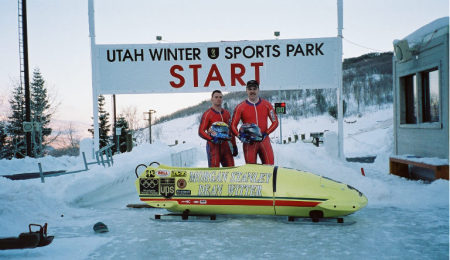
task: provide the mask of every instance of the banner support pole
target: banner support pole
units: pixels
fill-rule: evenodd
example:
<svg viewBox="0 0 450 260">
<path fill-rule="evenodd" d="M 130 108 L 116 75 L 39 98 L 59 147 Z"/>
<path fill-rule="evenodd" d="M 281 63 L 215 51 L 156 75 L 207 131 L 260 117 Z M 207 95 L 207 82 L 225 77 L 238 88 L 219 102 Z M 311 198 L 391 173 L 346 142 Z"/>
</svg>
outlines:
<svg viewBox="0 0 450 260">
<path fill-rule="evenodd" d="M 338 59 L 337 63 L 338 83 L 337 95 L 338 119 L 338 157 L 343 160 L 345 159 L 344 150 L 344 144 L 343 115 L 343 97 L 342 99 L 343 91 L 343 79 L 342 66 L 343 58 L 342 60 L 343 54 L 343 49 L 342 44 L 343 40 L 343 36 L 342 32 L 343 28 L 343 0 L 337 0 L 337 6 L 338 16 L 337 14 L 338 22 L 338 56 L 337 54 Z"/>
<path fill-rule="evenodd" d="M 96 50 L 95 45 L 96 47 L 95 34 L 95 27 L 94 4 L 94 0 L 88 0 L 88 5 L 89 27 L 89 34 L 91 45 L 91 54 L 92 90 L 93 112 L 93 117 L 94 125 L 93 129 L 94 135 L 94 145 L 93 150 L 99 150 L 99 121 L 98 123 L 99 118 L 98 113 L 98 94 L 97 73 L 97 69 Z M 93 151 L 92 156 L 95 156 Z"/>
</svg>

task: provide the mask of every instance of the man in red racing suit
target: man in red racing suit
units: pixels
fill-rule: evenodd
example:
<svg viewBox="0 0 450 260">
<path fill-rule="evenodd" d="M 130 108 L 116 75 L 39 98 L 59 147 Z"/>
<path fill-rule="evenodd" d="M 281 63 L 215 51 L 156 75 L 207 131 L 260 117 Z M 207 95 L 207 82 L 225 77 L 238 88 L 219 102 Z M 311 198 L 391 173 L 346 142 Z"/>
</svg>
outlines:
<svg viewBox="0 0 450 260">
<path fill-rule="evenodd" d="M 259 127 L 264 139 L 261 142 L 243 143 L 243 149 L 246 164 L 253 164 L 257 163 L 257 155 L 259 155 L 262 163 L 272 165 L 274 164 L 274 156 L 269 136 L 267 136 L 276 129 L 278 125 L 278 120 L 272 104 L 266 100 L 259 98 L 259 83 L 255 80 L 251 80 L 247 82 L 246 91 L 248 95 L 248 99 L 237 105 L 234 111 L 231 125 L 231 129 L 234 135 L 239 136 L 239 132 L 237 127 L 240 121 L 244 123 L 254 123 Z M 272 123 L 269 127 L 267 118 L 269 118 Z"/>
<path fill-rule="evenodd" d="M 234 161 L 233 156 L 237 156 L 238 152 L 234 135 L 232 135 L 230 130 L 231 140 L 227 141 L 221 140 L 217 140 L 209 134 L 209 130 L 212 124 L 216 122 L 223 122 L 230 126 L 231 118 L 229 111 L 222 108 L 222 104 L 223 94 L 218 90 L 213 91 L 211 100 L 213 106 L 203 113 L 198 132 L 200 137 L 206 140 L 207 142 L 206 148 L 209 167 L 220 167 L 220 163 L 224 167 L 234 166 Z"/>
</svg>

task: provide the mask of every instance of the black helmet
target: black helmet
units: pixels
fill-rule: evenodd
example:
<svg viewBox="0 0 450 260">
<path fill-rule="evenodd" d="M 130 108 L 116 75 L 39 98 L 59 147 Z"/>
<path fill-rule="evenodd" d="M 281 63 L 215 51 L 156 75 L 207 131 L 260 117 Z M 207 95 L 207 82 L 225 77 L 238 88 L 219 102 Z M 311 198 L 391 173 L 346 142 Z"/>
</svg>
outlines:
<svg viewBox="0 0 450 260">
<path fill-rule="evenodd" d="M 242 142 L 247 143 L 255 142 L 259 142 L 263 140 L 261 131 L 257 125 L 252 123 L 253 124 L 242 124 L 242 125 L 239 130 L 239 137 Z"/>
<path fill-rule="evenodd" d="M 107 232 L 109 231 L 107 226 L 103 223 L 102 222 L 98 222 L 93 226 L 93 230 L 97 233 L 102 233 Z"/>
</svg>

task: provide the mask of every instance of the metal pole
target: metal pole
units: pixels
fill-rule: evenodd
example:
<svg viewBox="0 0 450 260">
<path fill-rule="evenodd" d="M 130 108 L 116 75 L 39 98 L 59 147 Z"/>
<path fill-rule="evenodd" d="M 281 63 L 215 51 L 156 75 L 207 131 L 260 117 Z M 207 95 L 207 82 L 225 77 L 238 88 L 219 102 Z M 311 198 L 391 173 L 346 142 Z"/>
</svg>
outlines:
<svg viewBox="0 0 450 260">
<path fill-rule="evenodd" d="M 95 0 L 88 0 L 88 5 L 89 27 L 89 36 L 91 40 L 91 55 L 92 89 L 93 110 L 94 130 L 94 151 L 99 149 L 99 129 L 98 102 L 97 69 L 97 55 L 95 47 L 96 45 L 95 36 L 94 1 Z"/>
<path fill-rule="evenodd" d="M 27 25 L 27 19 L 26 4 L 26 0 L 22 0 L 22 29 L 23 41 L 24 63 L 24 77 L 25 99 L 25 122 L 31 122 L 31 106 L 30 108 L 31 98 L 29 82 L 29 75 L 28 52 L 28 48 Z M 26 146 L 27 156 L 32 156 L 32 139 L 31 132 L 26 132 Z"/>
<path fill-rule="evenodd" d="M 39 171 L 40 173 L 41 183 L 44 183 L 45 182 L 44 177 L 44 175 L 42 169 L 41 163 L 38 163 Z"/>
<path fill-rule="evenodd" d="M 151 145 L 152 143 L 151 124 L 151 120 L 152 110 L 149 110 L 149 139 Z"/>
<path fill-rule="evenodd" d="M 343 128 L 343 101 L 342 96 L 343 92 L 343 88 L 342 57 L 343 49 L 342 45 L 343 33 L 342 35 L 343 25 L 343 0 L 337 0 L 338 22 L 338 53 L 337 58 L 338 58 L 337 62 L 338 70 L 337 69 L 338 77 L 337 101 L 338 103 L 338 150 L 339 148 L 338 154 L 339 158 L 343 160 L 345 159 L 344 150 L 344 139 L 343 137 L 344 133 Z"/>
<path fill-rule="evenodd" d="M 283 134 L 281 132 L 281 120 L 282 116 L 280 113 L 280 144 L 284 143 L 283 142 Z"/>
<path fill-rule="evenodd" d="M 116 148 L 117 154 L 119 151 L 119 147 L 118 137 L 116 133 L 117 124 L 116 115 L 116 99 L 115 94 L 112 95 L 113 101 L 113 134 L 113 139 L 115 143 L 116 141 Z"/>
<path fill-rule="evenodd" d="M 157 111 L 150 109 L 149 112 L 144 112 L 144 115 L 147 114 L 149 115 L 148 119 L 149 123 L 149 142 L 151 145 L 152 141 L 151 126 L 151 120 L 152 116 L 151 115 Z"/>
<path fill-rule="evenodd" d="M 88 165 L 85 154 L 86 153 L 82 152 L 83 160 L 85 165 L 85 169 L 87 172 L 88 168 Z"/>
<path fill-rule="evenodd" d="M 282 125 L 281 127 L 282 123 L 282 116 L 283 115 L 279 114 L 280 122 L 280 138 L 279 143 L 282 144 Z M 279 95 L 278 99 L 280 103 L 281 101 L 281 86 L 278 92 L 278 97 Z"/>
</svg>

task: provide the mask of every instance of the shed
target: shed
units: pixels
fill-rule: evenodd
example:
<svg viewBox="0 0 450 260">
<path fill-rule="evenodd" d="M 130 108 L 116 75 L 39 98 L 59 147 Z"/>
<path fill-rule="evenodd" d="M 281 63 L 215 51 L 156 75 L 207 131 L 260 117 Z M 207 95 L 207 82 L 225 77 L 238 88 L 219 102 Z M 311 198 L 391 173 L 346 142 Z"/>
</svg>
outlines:
<svg viewBox="0 0 450 260">
<path fill-rule="evenodd" d="M 393 73 L 394 99 L 394 160 L 391 159 L 391 173 L 397 174 L 393 168 L 400 167 L 405 171 L 405 166 L 393 165 L 393 161 L 407 161 L 411 158 L 421 158 L 422 166 L 444 166 L 444 178 L 448 179 L 449 135 L 449 17 L 442 17 L 422 27 L 403 39 L 394 41 Z M 406 165 L 408 171 L 398 175 L 407 175 L 411 178 L 411 173 L 417 165 L 417 160 L 413 159 L 409 161 L 416 161 L 415 165 Z"/>
</svg>

